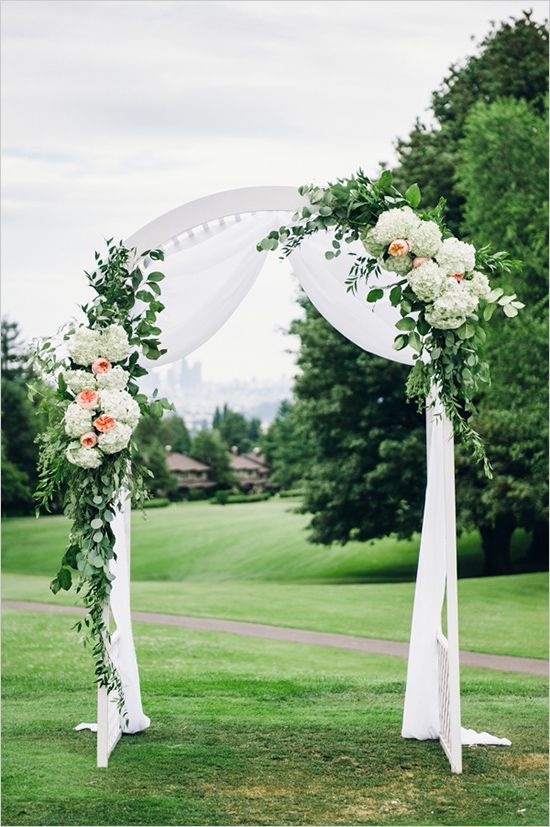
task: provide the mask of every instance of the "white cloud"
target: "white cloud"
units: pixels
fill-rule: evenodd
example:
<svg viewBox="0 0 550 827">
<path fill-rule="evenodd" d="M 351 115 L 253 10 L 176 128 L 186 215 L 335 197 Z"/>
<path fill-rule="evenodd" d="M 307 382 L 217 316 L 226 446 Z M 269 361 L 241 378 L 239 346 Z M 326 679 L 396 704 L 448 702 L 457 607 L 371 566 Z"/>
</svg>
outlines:
<svg viewBox="0 0 550 827">
<path fill-rule="evenodd" d="M 521 13 L 523 2 L 376 0 L 365 2 L 209 2 L 37 0 L 3 0 L 3 78 L 4 312 L 20 320 L 28 336 L 56 330 L 84 296 L 83 272 L 105 234 L 123 238 L 159 214 L 193 198 L 232 187 L 322 181 L 354 171 L 359 166 L 374 171 L 381 160 L 392 160 L 394 138 L 407 133 L 417 115 L 424 112 L 447 67 L 473 50 L 470 35 L 483 36 L 491 20 Z M 288 323 L 295 312 L 293 283 L 273 263 L 224 330 L 198 352 L 208 377 L 219 378 L 240 365 L 242 375 L 275 376 L 291 370 L 291 359 L 282 353 L 287 342 L 275 329 Z M 547 5 L 536 1 L 529 5 L 542 20 Z"/>
</svg>

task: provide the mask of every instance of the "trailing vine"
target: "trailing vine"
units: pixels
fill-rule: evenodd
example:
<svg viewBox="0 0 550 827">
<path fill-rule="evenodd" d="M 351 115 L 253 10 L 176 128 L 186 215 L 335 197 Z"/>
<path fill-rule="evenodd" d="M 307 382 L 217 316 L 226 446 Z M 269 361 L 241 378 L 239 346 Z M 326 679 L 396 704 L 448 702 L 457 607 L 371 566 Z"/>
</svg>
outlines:
<svg viewBox="0 0 550 827">
<path fill-rule="evenodd" d="M 292 217 L 291 224 L 273 230 L 257 246 L 258 251 L 274 251 L 281 247 L 281 258 L 288 257 L 308 237 L 321 231 L 331 231 L 330 248 L 324 253 L 327 260 L 339 257 L 347 245 L 360 240 L 365 248 L 365 255 L 348 251 L 353 258 L 346 283 L 347 290 L 355 293 L 361 280 L 370 288 L 365 299 L 372 304 L 384 299 L 398 309 L 401 317 L 396 324 L 395 349 L 412 348 L 414 364 L 407 379 L 407 395 L 422 409 L 435 388 L 456 433 L 470 448 L 477 461 L 481 462 L 488 477 L 493 476 L 482 438 L 471 425 L 471 417 L 476 411 L 474 399 L 481 384 L 490 382 L 489 366 L 481 357 L 486 336 L 485 326 L 498 306 L 511 319 L 524 306 L 514 294 L 506 296 L 500 287 L 492 287 L 488 279 L 519 269 L 521 262 L 510 258 L 506 252 L 493 252 L 486 246 L 479 248 L 454 238 L 444 222 L 444 198 L 431 210 L 420 210 L 421 192 L 415 183 L 403 194 L 393 185 L 391 171 L 384 171 L 378 180 L 372 180 L 360 171 L 349 179 L 340 179 L 323 187 L 308 185 L 298 190 L 308 203 Z M 383 272 L 395 272 L 396 279 L 391 284 L 377 283 Z"/>
<path fill-rule="evenodd" d="M 165 308 L 160 299 L 163 274 L 151 266 L 165 257 L 161 250 L 151 250 L 141 254 L 109 239 L 105 256 L 95 253 L 95 269 L 86 275 L 95 297 L 81 308 L 86 319 L 86 325 L 70 323 L 55 337 L 36 342 L 36 363 L 41 373 L 56 384 L 54 398 L 32 385 L 30 391 L 48 413 L 48 427 L 39 437 L 39 483 L 36 491 L 37 513 L 50 511 L 61 502 L 65 514 L 72 522 L 68 544 L 57 573 L 50 585 L 52 591 L 69 590 L 73 584 L 88 612 L 75 627 L 91 650 L 95 664 L 95 677 L 97 684 L 117 693 L 122 710 L 123 694 L 119 675 L 106 646 L 111 637 L 104 621 L 103 609 L 108 604 L 113 578 L 108 565 L 116 556 L 112 523 L 126 496 L 139 506 L 147 496 L 146 481 L 152 474 L 141 463 L 133 432 L 140 417 L 150 415 L 161 417 L 172 405 L 154 393 L 151 401 L 140 391 L 137 379 L 149 373 L 140 363 L 140 354 L 154 361 L 166 351 L 161 348 L 156 316 Z"/>
</svg>

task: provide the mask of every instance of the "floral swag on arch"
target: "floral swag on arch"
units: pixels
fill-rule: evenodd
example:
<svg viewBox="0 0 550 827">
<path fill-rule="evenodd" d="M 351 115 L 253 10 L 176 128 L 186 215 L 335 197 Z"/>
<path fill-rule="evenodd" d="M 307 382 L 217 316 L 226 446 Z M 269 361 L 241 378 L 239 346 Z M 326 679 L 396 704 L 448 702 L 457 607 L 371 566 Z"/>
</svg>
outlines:
<svg viewBox="0 0 550 827">
<path fill-rule="evenodd" d="M 310 202 L 293 216 L 293 222 L 269 233 L 258 245 L 258 250 L 272 251 L 282 245 L 282 258 L 290 255 L 306 237 L 321 231 L 332 230 L 334 234 L 330 250 L 325 253 L 327 260 L 341 256 L 344 244 L 361 240 L 367 256 L 354 255 L 346 287 L 353 292 L 362 278 L 371 287 L 366 301 L 374 303 L 388 295 L 390 303 L 399 309 L 402 318 L 398 322 L 394 348 L 399 350 L 409 345 L 415 352 L 415 363 L 407 380 L 407 395 L 423 407 L 435 388 L 458 436 L 471 447 L 476 460 L 481 461 L 489 478 L 492 474 L 482 439 L 468 420 L 475 412 L 474 397 L 481 383 L 489 383 L 489 365 L 481 358 L 485 336 L 484 323 L 490 320 L 498 305 L 507 317 L 514 317 L 524 305 L 516 297 L 490 285 L 489 277 L 509 272 L 521 265 L 503 252 L 491 253 L 487 246 L 477 250 L 473 245 L 454 238 L 444 222 L 444 198 L 434 210 L 420 211 L 421 192 L 415 183 L 402 195 L 393 184 L 391 171 L 384 171 L 378 180 L 371 181 L 361 170 L 354 176 L 323 187 L 304 186 L 298 191 Z M 396 282 L 382 287 L 374 283 L 383 270 L 396 274 Z"/>
<path fill-rule="evenodd" d="M 90 303 L 82 306 L 87 325 L 69 325 L 58 339 L 47 339 L 38 344 L 37 361 L 41 371 L 56 380 L 55 395 L 46 394 L 40 402 L 49 414 L 49 426 L 40 437 L 40 482 L 36 494 L 39 511 L 61 503 L 72 524 L 68 547 L 50 587 L 55 593 L 74 584 L 88 612 L 75 626 L 93 653 L 97 685 L 115 693 L 123 711 L 124 699 L 120 677 L 108 650 L 109 635 L 102 614 L 108 604 L 113 578 L 108 566 L 115 556 L 115 539 L 111 524 L 126 495 L 138 506 L 147 495 L 146 478 L 151 474 L 141 463 L 132 434 L 141 415 L 161 416 L 172 405 L 154 395 L 151 401 L 140 391 L 136 380 L 148 372 L 140 363 L 140 354 L 152 361 L 163 355 L 157 317 L 165 307 L 160 300 L 162 272 L 149 270 L 151 263 L 165 258 L 162 250 L 137 251 L 109 241 L 105 260 L 96 253 L 95 271 L 86 275 L 95 295 Z M 293 216 L 292 223 L 270 232 L 257 246 L 260 251 L 276 250 L 281 244 L 283 257 L 289 255 L 308 236 L 323 230 L 333 231 L 332 248 L 325 253 L 327 260 L 341 256 L 343 245 L 361 239 L 367 255 L 354 255 L 346 287 L 353 292 L 362 278 L 369 283 L 368 302 L 374 303 L 386 297 L 400 312 L 394 348 L 412 347 L 417 355 L 407 383 L 408 396 L 423 405 L 434 386 L 456 432 L 469 445 L 489 476 L 491 471 L 482 440 L 468 421 L 475 409 L 473 399 L 480 383 L 489 381 L 488 365 L 481 359 L 486 325 L 498 305 L 511 318 L 524 306 L 516 297 L 490 285 L 489 278 L 520 266 L 504 252 L 492 253 L 486 247 L 478 249 L 453 237 L 443 222 L 443 200 L 434 210 L 420 211 L 420 189 L 414 184 L 402 195 L 393 185 L 389 171 L 373 182 L 362 173 L 323 188 L 308 186 L 298 190 L 310 203 Z M 395 273 L 397 280 L 383 288 L 372 283 L 383 270 Z"/>
</svg>

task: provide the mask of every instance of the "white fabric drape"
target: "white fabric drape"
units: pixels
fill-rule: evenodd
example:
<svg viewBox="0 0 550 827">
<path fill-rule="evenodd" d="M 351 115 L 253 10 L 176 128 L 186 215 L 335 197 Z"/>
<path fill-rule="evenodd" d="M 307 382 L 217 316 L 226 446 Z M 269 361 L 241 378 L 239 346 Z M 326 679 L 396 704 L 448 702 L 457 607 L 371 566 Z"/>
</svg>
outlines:
<svg viewBox="0 0 550 827">
<path fill-rule="evenodd" d="M 183 358 L 211 337 L 231 315 L 251 288 L 262 267 L 265 255 L 257 252 L 255 246 L 272 228 L 286 222 L 288 214 L 261 213 L 245 215 L 240 221 L 218 222 L 176 239 L 167 239 L 163 247 L 166 258 L 160 269 L 167 275 L 163 285 L 163 301 L 166 307 L 160 318 L 162 344 L 169 352 L 155 364 L 164 364 Z M 441 427 L 436 421 L 432 430 L 426 499 L 413 618 L 403 728 L 403 736 L 421 739 L 437 738 L 439 733 L 436 635 L 439 629 L 445 582 L 445 538 L 442 477 L 444 444 Z M 347 292 L 344 285 L 351 261 L 345 250 L 341 257 L 327 262 L 323 252 L 330 248 L 330 233 L 309 238 L 290 256 L 290 263 L 297 278 L 314 305 L 337 330 L 364 350 L 394 361 L 412 364 L 412 352 L 407 348 L 398 352 L 392 348 L 398 312 L 386 302 L 378 302 L 374 308 L 365 302 L 365 286 L 361 285 L 356 295 Z M 127 731 L 135 732 L 148 726 L 149 720 L 142 711 L 137 667 L 131 627 L 129 592 L 129 526 L 126 515 L 120 514 L 113 523 L 118 558 L 114 571 L 116 578 L 111 602 L 121 641 L 120 668 L 130 722 Z M 503 739 L 463 730 L 463 743 L 510 743 Z M 391 274 L 383 274 L 384 284 L 397 279 Z"/>
</svg>

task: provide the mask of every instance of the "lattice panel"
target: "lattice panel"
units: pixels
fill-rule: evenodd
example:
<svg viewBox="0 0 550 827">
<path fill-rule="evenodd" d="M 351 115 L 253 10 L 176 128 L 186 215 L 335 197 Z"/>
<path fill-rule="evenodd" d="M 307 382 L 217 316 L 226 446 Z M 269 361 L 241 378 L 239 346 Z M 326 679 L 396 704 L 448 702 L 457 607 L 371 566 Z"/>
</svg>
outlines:
<svg viewBox="0 0 550 827">
<path fill-rule="evenodd" d="M 113 692 L 108 693 L 104 688 L 99 688 L 98 693 L 98 719 L 97 742 L 97 766 L 102 767 L 107 767 L 109 758 L 122 734 L 122 726 L 121 717 L 118 706 L 118 694 Z M 114 664 L 118 666 L 120 643 L 119 631 L 115 631 L 107 648 L 108 653 Z"/>
<path fill-rule="evenodd" d="M 438 668 L 438 687 L 439 709 L 440 731 L 440 739 L 442 746 L 450 761 L 452 761 L 453 751 L 452 734 L 451 711 L 448 641 L 441 632 L 437 636 Z"/>
</svg>

